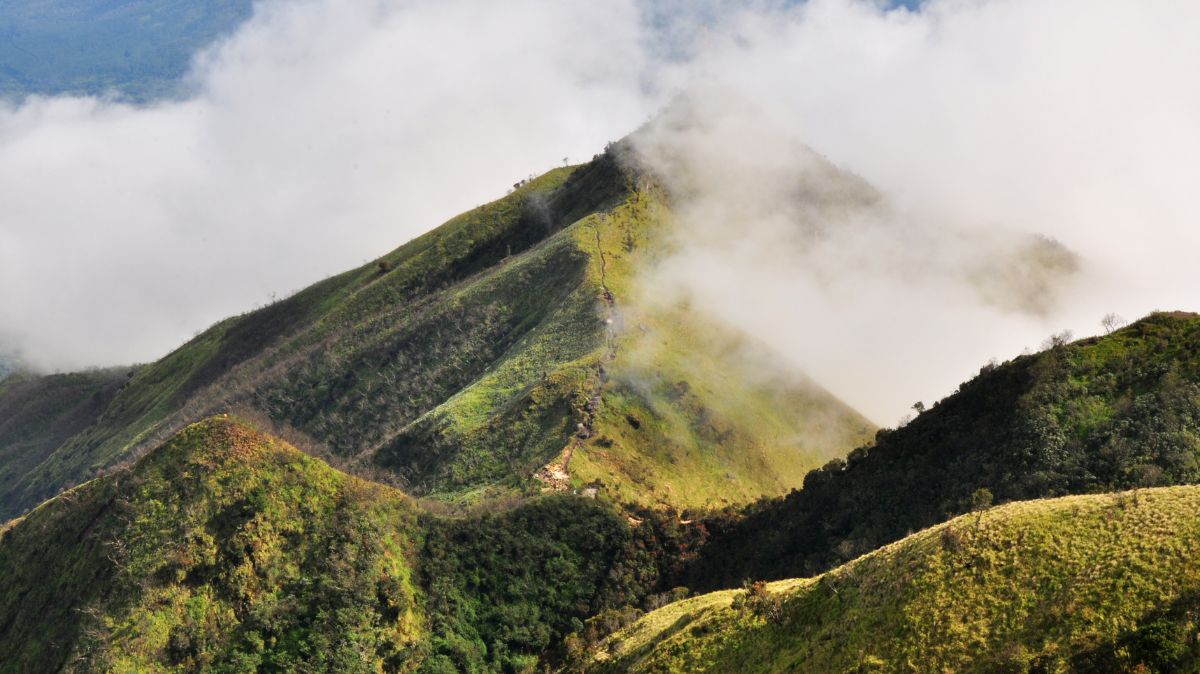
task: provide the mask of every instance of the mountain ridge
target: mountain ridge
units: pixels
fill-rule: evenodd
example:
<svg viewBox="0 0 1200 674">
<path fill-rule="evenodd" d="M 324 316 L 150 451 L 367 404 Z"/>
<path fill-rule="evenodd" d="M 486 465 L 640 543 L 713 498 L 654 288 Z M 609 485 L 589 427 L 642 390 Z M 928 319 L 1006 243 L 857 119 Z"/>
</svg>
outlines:
<svg viewBox="0 0 1200 674">
<path fill-rule="evenodd" d="M 64 488 L 154 448 L 192 420 L 230 410 L 265 416 L 312 452 L 355 472 L 403 485 L 413 493 L 469 501 L 539 488 L 535 475 L 554 475 L 547 485 L 556 489 L 606 489 L 631 502 L 714 508 L 786 491 L 804 472 L 866 439 L 874 426 L 798 372 L 771 380 L 746 376 L 732 356 L 762 350 L 736 332 L 682 306 L 638 308 L 639 268 L 666 254 L 665 233 L 673 227 L 668 200 L 639 169 L 626 146 L 617 143 L 585 165 L 561 168 L 516 186 L 511 195 L 457 217 L 361 268 L 331 277 L 265 308 L 220 322 L 159 361 L 137 368 L 92 424 L 54 448 L 30 469 L 0 484 L 0 517 L 10 517 Z"/>
</svg>

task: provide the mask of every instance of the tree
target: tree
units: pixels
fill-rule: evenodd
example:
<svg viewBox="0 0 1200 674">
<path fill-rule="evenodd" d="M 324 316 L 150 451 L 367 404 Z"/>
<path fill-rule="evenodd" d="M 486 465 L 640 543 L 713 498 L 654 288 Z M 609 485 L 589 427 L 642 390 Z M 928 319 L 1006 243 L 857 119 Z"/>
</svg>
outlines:
<svg viewBox="0 0 1200 674">
<path fill-rule="evenodd" d="M 976 513 L 976 526 L 978 527 L 984 511 L 992 506 L 994 498 L 992 492 L 986 488 L 978 488 L 971 494 L 969 503 L 971 511 Z"/>
<path fill-rule="evenodd" d="M 1061 347 L 1069 343 L 1073 337 L 1073 332 L 1070 330 L 1065 330 L 1059 333 L 1053 334 L 1042 343 L 1042 350 L 1048 350 Z"/>
<path fill-rule="evenodd" d="M 1101 319 L 1101 324 L 1105 331 L 1105 334 L 1110 334 L 1128 323 L 1121 317 L 1114 313 L 1108 313 Z"/>
<path fill-rule="evenodd" d="M 927 409 L 922 401 L 918 401 L 910 407 L 916 412 L 917 416 L 921 414 Z"/>
</svg>

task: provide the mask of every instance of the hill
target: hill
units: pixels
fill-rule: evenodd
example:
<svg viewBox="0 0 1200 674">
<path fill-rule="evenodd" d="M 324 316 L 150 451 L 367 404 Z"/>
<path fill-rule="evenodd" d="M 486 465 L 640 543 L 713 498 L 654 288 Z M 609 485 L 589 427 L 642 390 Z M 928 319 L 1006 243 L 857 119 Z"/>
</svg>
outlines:
<svg viewBox="0 0 1200 674">
<path fill-rule="evenodd" d="M 67 665 L 81 671 L 143 671 L 164 666 L 173 669 L 271 667 L 290 670 L 302 661 L 317 668 L 363 671 L 404 656 L 406 646 L 421 637 L 424 629 L 410 568 L 417 546 L 415 508 L 390 490 L 340 475 L 291 448 L 234 423 L 216 420 L 192 426 L 131 469 L 79 486 L 5 527 L 0 536 L 0 669 L 7 671 L 55 671 Z"/>
<path fill-rule="evenodd" d="M 178 94 L 178 85 L 196 51 L 230 32 L 250 16 L 253 4 L 248 0 L 219 0 L 199 5 L 181 0 L 138 0 L 118 3 L 104 0 L 10 0 L 0 5 L 0 97 L 20 98 L 31 94 L 116 95 L 127 100 L 142 101 Z"/>
<path fill-rule="evenodd" d="M 713 537 L 683 582 L 691 587 L 735 587 L 745 579 L 776 579 L 816 573 L 969 509 L 976 490 L 987 489 L 997 502 L 1142 487 L 1200 482 L 1200 315 L 1159 312 L 1111 334 L 1067 343 L 1062 340 L 1043 352 L 984 367 L 978 376 L 901 428 L 877 434 L 875 441 L 806 475 L 802 488 L 783 498 L 757 503 L 746 516 L 716 517 L 706 523 Z"/>
<path fill-rule="evenodd" d="M 592 614 L 644 601 L 673 561 L 669 554 L 689 546 L 687 531 L 668 518 L 632 524 L 620 510 L 604 501 L 560 494 L 534 498 L 491 511 L 451 517 L 429 514 L 397 490 L 348 476 L 237 420 L 213 418 L 190 426 L 128 468 L 115 471 L 56 497 L 0 531 L 0 672 L 245 670 L 479 672 L 526 671 Z"/>
<path fill-rule="evenodd" d="M 580 668 L 590 672 L 934 672 L 1161 672 L 1196 671 L 1200 664 L 1200 569 L 1192 558 L 1200 539 L 1200 487 L 1187 486 L 1016 503 L 959 518 L 911 536 L 815 578 L 790 580 L 704 595 L 663 607 L 586 651 L 575 639 Z"/>
<path fill-rule="evenodd" d="M 760 374 L 746 363 L 769 358 L 758 345 L 728 327 L 711 324 L 686 306 L 640 308 L 637 269 L 666 254 L 673 225 L 668 200 L 616 145 L 586 165 L 558 169 L 520 185 L 508 196 L 460 216 L 371 263 L 334 277 L 257 311 L 223 321 L 155 363 L 138 368 L 93 423 L 42 457 L 43 448 L 21 461 L 31 467 L 0 486 L 0 518 L 8 517 L 155 446 L 191 421 L 231 409 L 265 417 L 310 453 L 329 458 L 349 470 L 403 486 L 411 493 L 464 501 L 543 487 L 564 490 L 592 485 L 631 503 L 718 507 L 787 491 L 809 470 L 863 442 L 873 430 L 869 422 L 798 373 Z"/>
</svg>

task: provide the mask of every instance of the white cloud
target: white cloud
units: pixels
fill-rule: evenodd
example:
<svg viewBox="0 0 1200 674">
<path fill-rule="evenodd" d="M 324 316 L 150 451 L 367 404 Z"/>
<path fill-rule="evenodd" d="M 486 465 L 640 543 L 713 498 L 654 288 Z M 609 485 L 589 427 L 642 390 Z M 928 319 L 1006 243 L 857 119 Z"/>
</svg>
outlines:
<svg viewBox="0 0 1200 674">
<path fill-rule="evenodd" d="M 637 8 L 628 3 L 471 3 L 302 1 L 261 5 L 254 18 L 233 37 L 202 55 L 192 73 L 193 98 L 140 108 L 91 99 L 35 99 L 0 114 L 0 324 L 34 364 L 59 368 L 153 359 L 209 323 L 385 252 L 464 209 L 499 196 L 516 180 L 559 164 L 565 155 L 582 160 L 644 120 L 650 110 L 641 89 L 642 39 Z"/>
<path fill-rule="evenodd" d="M 878 421 L 891 422 L 914 401 L 940 398 L 991 356 L 1009 357 L 1064 326 L 1091 333 L 1108 310 L 1133 318 L 1155 308 L 1196 308 L 1200 278 L 1191 259 L 1200 241 L 1200 40 L 1200 6 L 1188 0 L 933 0 L 918 14 L 851 0 L 815 0 L 795 8 L 764 2 L 649 3 L 364 1 L 300 0 L 262 6 L 250 24 L 198 60 L 191 99 L 141 109 L 92 99 L 40 99 L 0 112 L 0 325 L 35 363 L 62 368 L 154 358 L 212 321 L 381 253 L 464 209 L 498 196 L 513 181 L 570 157 L 582 159 L 639 125 L 661 102 L 662 91 L 724 91 L 703 114 L 733 116 L 694 146 L 710 167 L 750 167 L 754 174 L 730 173 L 696 201 L 716 210 L 682 209 L 696 242 L 668 270 L 712 311 L 751 330 Z M 886 209 L 804 216 L 825 224 L 820 241 L 797 240 L 794 213 L 777 208 L 796 167 L 789 140 L 800 141 L 876 186 L 887 198 Z M 999 291 L 980 293 L 980 278 L 1030 281 L 1005 255 L 1031 232 L 1049 235 L 1081 255 L 1076 282 L 1048 285 L 1041 312 L 1016 311 Z M 717 225 L 737 222 L 736 248 Z"/>
<path fill-rule="evenodd" d="M 694 59 L 671 73 L 678 88 L 719 87 L 699 104 L 701 118 L 724 120 L 685 142 L 705 166 L 740 172 L 730 183 L 715 180 L 693 200 L 687 221 L 704 234 L 674 263 L 673 276 L 715 312 L 757 333 L 859 408 L 883 423 L 894 422 L 912 401 L 939 399 L 992 356 L 1008 358 L 1063 327 L 1094 334 L 1101 316 L 1112 310 L 1133 318 L 1157 308 L 1200 309 L 1200 273 L 1192 260 L 1200 237 L 1200 104 L 1200 44 L 1192 37 L 1200 24 L 1200 4 L 1167 0 L 1144 1 L 934 0 L 917 14 L 846 0 L 815 0 L 793 9 L 752 10 L 706 33 Z M 864 177 L 888 197 L 887 209 L 821 218 L 834 235 L 808 247 L 808 258 L 782 253 L 781 232 L 795 233 L 795 218 L 770 178 L 798 170 L 781 152 L 789 139 L 804 142 L 834 162 Z M 1082 267 L 1074 279 L 1050 283 L 1014 266 L 1011 247 L 1032 233 L 1052 237 L 1080 255 Z M 1016 278 L 1025 289 L 1014 297 L 1045 300 L 1040 311 L 1015 311 L 999 290 Z M 977 293 L 978 279 L 983 269 L 992 291 Z"/>
</svg>

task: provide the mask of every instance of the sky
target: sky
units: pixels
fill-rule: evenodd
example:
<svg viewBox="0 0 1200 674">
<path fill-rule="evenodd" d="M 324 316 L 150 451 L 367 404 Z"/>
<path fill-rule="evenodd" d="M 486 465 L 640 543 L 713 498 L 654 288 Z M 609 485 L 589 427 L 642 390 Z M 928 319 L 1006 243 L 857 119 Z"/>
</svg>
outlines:
<svg viewBox="0 0 1200 674">
<path fill-rule="evenodd" d="M 1200 241 L 1200 42 L 1200 5 L 1186 0 L 929 0 L 916 11 L 857 0 L 815 0 L 801 5 L 749 1 L 482 2 L 292 0 L 257 4 L 253 19 L 194 58 L 183 99 L 131 106 L 108 97 L 35 97 L 0 107 L 0 351 L 17 349 L 28 363 L 50 370 L 153 360 L 218 320 L 375 257 L 464 210 L 498 197 L 516 180 L 593 154 L 651 120 L 672 101 L 687 100 L 691 113 L 682 129 L 649 127 L 637 142 L 668 180 L 690 188 L 680 205 L 681 252 L 657 271 L 656 282 L 758 338 L 880 424 L 894 424 L 913 402 L 938 400 L 990 359 L 1013 357 L 1064 328 L 1092 335 L 1108 311 L 1133 319 L 1155 309 L 1200 309 L 1200 275 L 1191 259 Z M 798 204 L 796 185 L 825 199 L 819 208 Z"/>
</svg>

